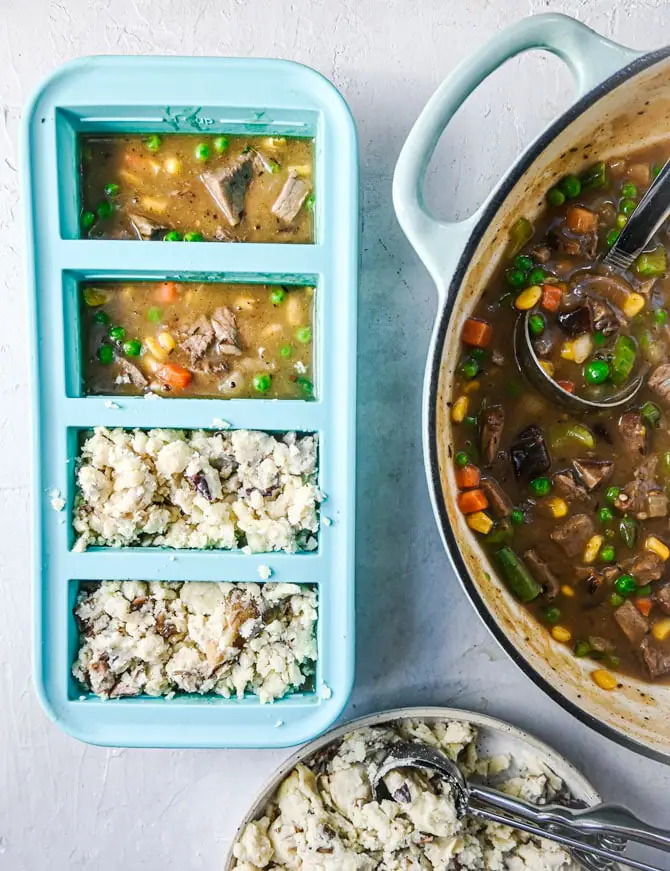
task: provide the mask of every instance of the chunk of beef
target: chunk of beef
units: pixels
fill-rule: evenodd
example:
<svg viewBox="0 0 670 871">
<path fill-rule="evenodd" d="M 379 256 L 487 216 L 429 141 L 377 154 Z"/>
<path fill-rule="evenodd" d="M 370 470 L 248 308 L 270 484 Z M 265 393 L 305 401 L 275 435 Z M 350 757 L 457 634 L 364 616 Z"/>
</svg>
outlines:
<svg viewBox="0 0 670 871">
<path fill-rule="evenodd" d="M 640 646 L 640 652 L 643 660 L 648 670 L 650 677 L 654 679 L 670 674 L 670 652 L 666 652 L 651 637 L 645 637 Z"/>
<path fill-rule="evenodd" d="M 656 554 L 651 552 L 645 551 L 626 561 L 623 566 L 627 572 L 633 575 L 639 586 L 644 586 L 647 584 L 660 579 L 664 570 L 664 564 L 662 559 Z"/>
<path fill-rule="evenodd" d="M 207 501 L 212 502 L 212 496 L 208 482 L 205 476 L 202 472 L 198 472 L 191 476 L 185 476 L 190 480 L 198 494 L 204 497 Z"/>
<path fill-rule="evenodd" d="M 128 217 L 137 236 L 142 240 L 155 240 L 162 237 L 163 233 L 168 229 L 165 225 L 155 221 L 143 215 L 129 212 Z"/>
<path fill-rule="evenodd" d="M 548 356 L 551 352 L 554 346 L 554 339 L 550 331 L 546 331 L 540 337 L 533 339 L 533 348 L 537 356 L 542 357 Z"/>
<path fill-rule="evenodd" d="M 202 173 L 201 179 L 208 191 L 228 222 L 231 227 L 239 224 L 244 211 L 246 196 L 248 189 L 253 177 L 254 165 L 254 156 L 251 152 L 239 156 L 233 164 L 211 171 Z"/>
<path fill-rule="evenodd" d="M 303 179 L 299 178 L 295 171 L 291 171 L 279 195 L 273 205 L 271 211 L 282 221 L 286 223 L 291 223 L 297 216 L 310 191 L 310 187 Z"/>
<path fill-rule="evenodd" d="M 545 594 L 548 599 L 554 599 L 557 595 L 560 589 L 560 583 L 552 571 L 547 562 L 542 559 L 534 549 L 529 549 L 523 555 L 523 560 L 527 565 L 536 581 L 542 584 Z"/>
<path fill-rule="evenodd" d="M 137 366 L 126 359 L 120 356 L 117 361 L 123 375 L 127 377 L 132 385 L 140 389 L 142 389 L 148 385 L 148 380 Z"/>
<path fill-rule="evenodd" d="M 214 337 L 214 331 L 212 325 L 203 313 L 186 331 L 188 338 L 180 343 L 180 348 L 189 355 L 191 367 L 196 368 L 207 352 Z"/>
<path fill-rule="evenodd" d="M 218 343 L 217 349 L 221 354 L 234 355 L 241 355 L 241 350 L 239 344 L 239 339 L 235 313 L 227 306 L 218 308 L 212 316 L 211 324 Z"/>
<path fill-rule="evenodd" d="M 628 483 L 618 495 L 614 504 L 618 510 L 631 514 L 638 520 L 645 520 L 650 518 L 667 516 L 668 510 L 668 496 L 654 483 L 641 480 L 636 480 Z"/>
<path fill-rule="evenodd" d="M 659 608 L 665 615 L 670 615 L 670 581 L 664 583 L 655 590 L 652 595 L 652 599 L 655 606 Z"/>
<path fill-rule="evenodd" d="M 489 467 L 493 464 L 500 446 L 504 424 L 505 415 L 504 408 L 500 405 L 494 405 L 484 409 L 481 418 L 481 448 L 485 466 Z"/>
<path fill-rule="evenodd" d="M 577 459 L 573 461 L 573 465 L 579 477 L 587 489 L 591 491 L 595 489 L 609 479 L 613 473 L 614 465 L 612 461 L 605 460 L 585 459 Z"/>
<path fill-rule="evenodd" d="M 647 432 L 639 413 L 635 412 L 627 412 L 620 417 L 618 424 L 620 433 L 625 446 L 630 454 L 645 455 L 647 448 Z"/>
<path fill-rule="evenodd" d="M 649 630 L 649 622 L 631 601 L 627 600 L 624 604 L 617 608 L 614 612 L 615 619 L 621 629 L 634 646 L 638 646 L 646 636 Z"/>
<path fill-rule="evenodd" d="M 665 403 L 670 404 L 670 363 L 666 363 L 657 367 L 648 379 L 647 383 L 650 389 L 655 392 L 658 397 Z"/>
<path fill-rule="evenodd" d="M 503 366 L 506 361 L 505 357 L 498 349 L 493 349 L 491 353 L 491 361 L 494 365 L 499 366 Z"/>
<path fill-rule="evenodd" d="M 577 500 L 587 500 L 589 495 L 585 487 L 576 480 L 575 476 L 571 470 L 563 470 L 554 474 L 552 481 L 555 491 L 561 496 L 569 502 Z"/>
<path fill-rule="evenodd" d="M 496 480 L 492 478 L 485 477 L 480 480 L 479 486 L 484 492 L 488 500 L 490 508 L 496 517 L 501 518 L 507 517 L 511 514 L 514 507 L 513 502 Z"/>
<path fill-rule="evenodd" d="M 550 459 L 546 444 L 539 426 L 531 425 L 520 432 L 510 450 L 510 455 L 516 479 L 530 480 L 547 471 L 550 467 Z"/>
<path fill-rule="evenodd" d="M 585 304 L 568 311 L 559 312 L 556 317 L 556 320 L 561 329 L 569 336 L 574 337 L 586 332 L 592 332 L 592 323 L 591 310 L 589 306 Z"/>
<path fill-rule="evenodd" d="M 594 528 L 592 518 L 585 514 L 579 514 L 574 516 L 555 529 L 551 534 L 551 538 L 562 548 L 566 555 L 571 558 L 581 555 L 587 542 L 594 532 Z"/>
<path fill-rule="evenodd" d="M 573 256 L 579 256 L 591 259 L 595 258 L 597 251 L 597 233 L 595 232 L 577 234 L 571 233 L 564 225 L 552 228 L 547 235 L 547 242 L 552 249 L 562 254 Z"/>
<path fill-rule="evenodd" d="M 534 261 L 542 265 L 548 263 L 551 258 L 551 249 L 545 245 L 541 245 L 534 248 L 531 252 L 531 256 Z"/>
<path fill-rule="evenodd" d="M 614 310 L 610 304 L 602 300 L 595 298 L 589 298 L 588 303 L 590 308 L 593 327 L 594 330 L 600 332 L 606 336 L 609 336 L 618 331 L 620 325 L 619 320 Z"/>
</svg>

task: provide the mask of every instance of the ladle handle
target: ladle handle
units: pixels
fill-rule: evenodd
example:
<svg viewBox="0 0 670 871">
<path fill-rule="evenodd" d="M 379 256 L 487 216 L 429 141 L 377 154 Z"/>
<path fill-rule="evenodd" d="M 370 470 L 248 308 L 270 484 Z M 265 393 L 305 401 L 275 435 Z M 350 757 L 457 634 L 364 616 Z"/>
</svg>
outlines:
<svg viewBox="0 0 670 871">
<path fill-rule="evenodd" d="M 624 257 L 625 268 L 629 267 L 635 258 L 639 255 L 670 213 L 670 161 L 667 161 L 659 174 L 642 198 L 627 223 L 622 230 L 612 249 L 605 258 L 605 262 L 611 262 L 616 266 L 618 257 Z"/>
</svg>

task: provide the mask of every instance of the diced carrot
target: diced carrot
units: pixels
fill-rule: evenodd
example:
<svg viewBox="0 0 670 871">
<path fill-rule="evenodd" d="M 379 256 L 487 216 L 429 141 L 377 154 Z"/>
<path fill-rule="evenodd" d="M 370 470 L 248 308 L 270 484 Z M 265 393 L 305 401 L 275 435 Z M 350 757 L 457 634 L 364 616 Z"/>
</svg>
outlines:
<svg viewBox="0 0 670 871">
<path fill-rule="evenodd" d="M 156 370 L 156 376 L 163 382 L 176 389 L 184 389 L 188 386 L 192 379 L 192 373 L 187 369 L 175 363 L 168 363 Z"/>
<path fill-rule="evenodd" d="M 488 507 L 488 501 L 484 492 L 480 489 L 474 489 L 459 493 L 457 500 L 458 505 L 461 511 L 465 514 L 470 514 L 476 512 L 482 511 Z"/>
<path fill-rule="evenodd" d="M 461 338 L 463 342 L 471 346 L 483 348 L 488 346 L 492 337 L 493 329 L 489 323 L 480 319 L 470 318 L 464 322 Z"/>
<path fill-rule="evenodd" d="M 569 380 L 557 380 L 556 383 L 563 389 L 567 392 L 574 393 L 575 385 L 573 381 Z"/>
<path fill-rule="evenodd" d="M 598 218 L 597 214 L 582 206 L 578 205 L 572 205 L 568 207 L 566 214 L 566 225 L 569 230 L 578 234 L 584 234 L 596 231 L 598 227 Z"/>
<path fill-rule="evenodd" d="M 475 488 L 479 485 L 481 475 L 479 469 L 470 463 L 463 468 L 457 470 L 455 475 L 458 488 L 464 490 Z"/>
<path fill-rule="evenodd" d="M 157 300 L 164 303 L 171 303 L 175 301 L 177 297 L 177 285 L 173 282 L 163 282 L 158 287 L 156 295 Z"/>
<path fill-rule="evenodd" d="M 557 285 L 545 284 L 544 283 L 541 301 L 541 307 L 547 311 L 552 312 L 556 312 L 560 304 L 562 293 L 561 289 Z"/>
<path fill-rule="evenodd" d="M 635 605 L 640 612 L 642 614 L 646 617 L 648 617 L 652 609 L 653 605 L 652 599 L 649 597 L 642 597 L 634 600 Z"/>
</svg>

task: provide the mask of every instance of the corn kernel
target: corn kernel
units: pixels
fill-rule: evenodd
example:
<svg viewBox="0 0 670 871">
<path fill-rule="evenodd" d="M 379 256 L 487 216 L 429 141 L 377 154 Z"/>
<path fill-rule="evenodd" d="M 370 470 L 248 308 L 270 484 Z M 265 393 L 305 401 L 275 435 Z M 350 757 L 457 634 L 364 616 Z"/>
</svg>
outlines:
<svg viewBox="0 0 670 871">
<path fill-rule="evenodd" d="M 485 512 L 479 511 L 468 515 L 466 521 L 469 527 L 475 531 L 484 534 L 488 534 L 491 530 L 493 526 L 493 521 Z"/>
<path fill-rule="evenodd" d="M 522 311 L 530 310 L 532 308 L 538 303 L 542 295 L 542 288 L 538 285 L 533 285 L 520 293 L 517 297 L 514 304 L 516 309 Z"/>
<path fill-rule="evenodd" d="M 557 519 L 561 518 L 567 515 L 568 511 L 568 506 L 565 500 L 560 497 L 553 497 L 546 501 L 553 517 Z"/>
<path fill-rule="evenodd" d="M 662 641 L 666 640 L 670 635 L 670 617 L 656 621 L 651 630 L 653 635 L 657 640 Z"/>
<path fill-rule="evenodd" d="M 480 388 L 481 384 L 477 379 L 470 381 L 464 385 L 463 389 L 466 394 L 477 392 Z"/>
<path fill-rule="evenodd" d="M 593 535 L 587 543 L 584 552 L 583 561 L 587 564 L 593 563 L 597 556 L 604 541 L 604 537 L 601 535 Z"/>
<path fill-rule="evenodd" d="M 456 423 L 461 423 L 467 414 L 469 403 L 467 396 L 460 396 L 454 403 L 451 413 L 452 421 Z"/>
<path fill-rule="evenodd" d="M 618 682 L 615 676 L 606 670 L 604 669 L 597 669 L 592 673 L 592 677 L 595 683 L 601 688 L 605 690 L 610 691 L 616 688 Z"/>
<path fill-rule="evenodd" d="M 658 555 L 663 561 L 667 561 L 670 556 L 670 549 L 661 540 L 654 536 L 648 536 L 644 545 L 645 550 L 649 551 Z"/>
<path fill-rule="evenodd" d="M 568 629 L 562 626 L 558 625 L 552 628 L 551 633 L 553 638 L 557 641 L 563 643 L 567 643 L 572 639 L 572 633 Z"/>
<path fill-rule="evenodd" d="M 151 212 L 161 213 L 167 210 L 168 203 L 167 199 L 156 197 L 152 197 L 144 196 L 141 201 L 143 207 Z"/>
<path fill-rule="evenodd" d="M 638 314 L 645 306 L 645 298 L 640 294 L 634 292 L 629 294 L 623 305 L 623 311 L 627 318 L 631 318 Z"/>
<path fill-rule="evenodd" d="M 548 376 L 548 377 L 553 378 L 554 374 L 554 368 L 553 364 L 549 361 L 544 360 L 540 360 L 539 365 Z"/>
<path fill-rule="evenodd" d="M 172 156 L 167 158 L 164 163 L 164 167 L 167 172 L 172 175 L 178 174 L 181 170 L 181 164 L 177 157 Z"/>
<path fill-rule="evenodd" d="M 288 169 L 289 173 L 294 172 L 297 176 L 302 177 L 306 177 L 311 176 L 312 172 L 312 168 L 308 163 L 303 165 L 297 165 L 289 166 Z"/>
<path fill-rule="evenodd" d="M 153 356 L 159 359 L 164 359 L 166 355 L 164 349 L 160 345 L 157 339 L 153 336 L 149 336 L 144 338 L 143 342 L 146 347 Z"/>
<path fill-rule="evenodd" d="M 560 354 L 562 359 L 574 361 L 575 357 L 574 346 L 574 341 L 566 341 L 562 344 Z"/>
<path fill-rule="evenodd" d="M 575 596 L 575 592 L 573 588 L 566 584 L 561 587 L 561 592 L 565 597 L 571 598 Z"/>
<path fill-rule="evenodd" d="M 158 341 L 160 345 L 166 352 L 170 353 L 175 347 L 176 343 L 172 335 L 166 331 L 162 331 L 158 336 Z"/>
</svg>

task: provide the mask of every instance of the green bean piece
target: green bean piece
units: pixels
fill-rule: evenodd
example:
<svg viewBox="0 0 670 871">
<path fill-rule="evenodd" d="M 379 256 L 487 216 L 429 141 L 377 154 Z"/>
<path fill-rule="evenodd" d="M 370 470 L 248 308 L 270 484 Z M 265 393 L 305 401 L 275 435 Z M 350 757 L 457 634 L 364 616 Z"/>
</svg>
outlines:
<svg viewBox="0 0 670 871">
<path fill-rule="evenodd" d="M 618 386 L 624 383 L 629 377 L 635 365 L 637 353 L 637 349 L 634 340 L 629 336 L 621 335 L 616 339 L 611 365 L 611 372 L 610 376 L 613 383 Z"/>
<path fill-rule="evenodd" d="M 643 421 L 651 427 L 656 428 L 658 427 L 661 419 L 661 410 L 655 403 L 648 401 L 641 406 L 640 413 Z"/>
<path fill-rule="evenodd" d="M 645 278 L 652 277 L 658 277 L 664 275 L 667 270 L 667 253 L 664 245 L 660 245 L 652 251 L 641 254 L 635 262 L 633 268 L 638 275 Z"/>
<path fill-rule="evenodd" d="M 511 259 L 515 257 L 532 236 L 533 230 L 531 222 L 526 217 L 521 217 L 511 227 L 509 233 L 509 240 L 506 255 Z"/>
<path fill-rule="evenodd" d="M 227 137 L 223 136 L 218 136 L 214 138 L 212 145 L 216 153 L 219 154 L 223 153 L 228 147 L 228 142 Z"/>
<path fill-rule="evenodd" d="M 587 168 L 580 176 L 581 187 L 584 189 L 592 189 L 606 186 L 608 182 L 606 165 L 604 161 L 599 161 Z"/>
<path fill-rule="evenodd" d="M 606 239 L 606 244 L 607 248 L 611 248 L 615 243 L 619 237 L 621 232 L 621 229 L 613 229 L 607 234 Z"/>
<path fill-rule="evenodd" d="M 562 190 L 556 186 L 549 189 L 547 193 L 547 201 L 551 206 L 558 207 L 564 204 L 566 200 L 566 197 Z"/>
<path fill-rule="evenodd" d="M 580 195 L 582 186 L 579 178 L 573 174 L 568 174 L 559 183 L 559 187 L 565 195 L 567 199 L 572 199 Z"/>
<path fill-rule="evenodd" d="M 662 170 L 662 165 L 656 164 L 652 166 L 652 176 L 654 180 L 658 175 L 659 175 Z"/>
<path fill-rule="evenodd" d="M 633 548 L 637 538 L 638 527 L 635 519 L 625 514 L 619 521 L 619 533 L 621 538 L 628 548 Z"/>
<path fill-rule="evenodd" d="M 514 533 L 513 527 L 510 521 L 505 518 L 495 523 L 493 528 L 485 537 L 485 542 L 492 544 L 506 544 L 512 540 Z"/>
<path fill-rule="evenodd" d="M 108 365 L 112 363 L 114 359 L 114 353 L 112 348 L 110 345 L 104 344 L 99 347 L 98 352 L 98 358 L 100 362 L 104 365 Z"/>
<path fill-rule="evenodd" d="M 555 449 L 559 449 L 573 445 L 581 445 L 587 448 L 592 449 L 595 445 L 595 440 L 592 432 L 584 425 L 568 421 L 569 422 L 561 422 L 551 425 L 549 431 L 549 436 L 550 446 Z"/>
<path fill-rule="evenodd" d="M 537 583 L 522 560 L 511 548 L 506 546 L 495 552 L 494 557 L 499 566 L 504 580 L 513 594 L 522 602 L 531 602 L 541 594 L 543 589 L 541 585 Z"/>
</svg>

